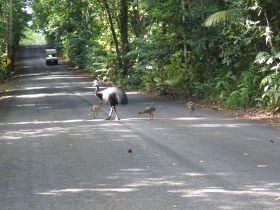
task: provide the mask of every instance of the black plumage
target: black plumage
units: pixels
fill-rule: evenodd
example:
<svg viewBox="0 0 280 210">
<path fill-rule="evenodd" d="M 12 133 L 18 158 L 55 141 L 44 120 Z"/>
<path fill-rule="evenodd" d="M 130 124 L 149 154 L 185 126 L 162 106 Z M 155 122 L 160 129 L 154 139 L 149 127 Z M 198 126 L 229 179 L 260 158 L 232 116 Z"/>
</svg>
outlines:
<svg viewBox="0 0 280 210">
<path fill-rule="evenodd" d="M 99 85 L 97 81 L 95 81 L 94 84 L 96 88 L 95 95 L 98 97 L 106 103 L 111 107 L 111 109 L 107 118 L 105 119 L 107 120 L 111 119 L 112 112 L 114 111 L 116 115 L 116 120 L 120 120 L 116 110 L 116 105 L 121 104 L 125 105 L 126 104 L 128 103 L 128 99 L 126 93 L 122 90 L 119 88 L 115 87 L 111 87 L 106 89 L 102 91 L 99 91 Z"/>
</svg>

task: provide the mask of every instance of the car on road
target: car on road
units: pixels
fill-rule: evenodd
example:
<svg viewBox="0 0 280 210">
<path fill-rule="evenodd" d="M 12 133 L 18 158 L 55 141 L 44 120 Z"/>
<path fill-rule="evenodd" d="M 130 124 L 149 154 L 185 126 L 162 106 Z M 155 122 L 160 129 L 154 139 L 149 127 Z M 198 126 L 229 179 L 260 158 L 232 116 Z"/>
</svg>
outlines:
<svg viewBox="0 0 280 210">
<path fill-rule="evenodd" d="M 58 62 L 57 53 L 56 49 L 46 49 L 46 65 L 48 65 L 53 64 L 58 65 Z"/>
</svg>

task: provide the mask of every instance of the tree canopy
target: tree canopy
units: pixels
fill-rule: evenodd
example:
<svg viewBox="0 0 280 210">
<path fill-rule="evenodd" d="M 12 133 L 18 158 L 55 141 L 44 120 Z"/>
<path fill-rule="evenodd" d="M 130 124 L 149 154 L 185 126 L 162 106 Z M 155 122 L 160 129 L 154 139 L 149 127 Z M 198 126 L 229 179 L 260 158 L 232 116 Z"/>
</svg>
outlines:
<svg viewBox="0 0 280 210">
<path fill-rule="evenodd" d="M 32 20 L 31 19 L 31 15 L 27 13 L 26 8 L 30 2 L 28 0 L 24 1 L 20 0 L 5 0 L 0 2 L 0 54 L 0 58 L 3 58 L 5 56 L 10 56 L 7 51 L 10 47 L 12 51 L 15 50 L 24 34 L 24 31 L 28 25 L 28 21 Z M 0 66 L 0 81 L 6 78 L 7 71 L 5 70 L 3 66 Z"/>
<path fill-rule="evenodd" d="M 280 108 L 280 81 L 279 70 L 280 56 L 279 45 L 280 39 L 279 32 L 280 28 L 279 19 L 280 4 L 276 1 L 268 0 L 239 0 L 235 1 L 219 0 L 162 0 L 158 1 L 150 0 L 59 0 L 30 0 L 33 11 L 33 28 L 44 32 L 48 45 L 57 48 L 61 54 L 70 60 L 74 64 L 84 69 L 94 77 L 105 82 L 110 81 L 135 89 L 156 90 L 162 93 L 184 98 L 205 99 L 209 101 L 218 102 L 228 107 L 262 107 L 278 112 Z M 5 21 L 1 15 L 0 24 L 0 29 L 4 31 Z M 21 1 L 13 0 L 22 8 Z M 0 40 L 2 46 L 4 38 L 1 33 Z M 0 5 L 0 10 L 4 11 L 6 6 Z M 23 21 L 24 18 L 16 17 L 17 21 Z"/>
</svg>

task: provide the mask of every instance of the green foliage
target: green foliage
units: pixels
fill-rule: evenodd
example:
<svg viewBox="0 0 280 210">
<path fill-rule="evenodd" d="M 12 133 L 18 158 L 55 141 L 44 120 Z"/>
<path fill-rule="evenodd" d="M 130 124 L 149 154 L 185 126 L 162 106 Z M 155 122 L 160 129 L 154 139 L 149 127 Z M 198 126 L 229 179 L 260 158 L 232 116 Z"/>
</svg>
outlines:
<svg viewBox="0 0 280 210">
<path fill-rule="evenodd" d="M 49 44 L 56 47 L 73 63 L 83 68 L 95 78 L 108 82 L 112 82 L 132 88 L 171 93 L 183 97 L 194 97 L 218 101 L 231 108 L 261 106 L 267 107 L 274 110 L 279 108 L 279 53 L 280 34 L 279 17 L 280 4 L 275 1 L 240 0 L 234 1 L 176 1 L 172 0 L 158 1 L 147 0 L 137 1 L 92 0 L 78 1 L 62 1 L 58 4 L 56 0 L 33 0 L 32 6 L 34 11 L 34 27 L 43 31 Z M 128 18 L 124 18 L 124 7 L 128 7 Z M 128 34 L 124 33 L 126 24 L 128 28 Z"/>
<path fill-rule="evenodd" d="M 13 52 L 19 44 L 20 40 L 23 36 L 25 30 L 31 17 L 26 11 L 25 8 L 29 2 L 27 1 L 14 0 L 10 2 L 6 1 L 0 1 L 0 59 L 5 55 L 6 57 L 8 52 L 10 54 L 7 56 L 13 56 L 12 50 Z M 7 70 L 0 66 L 0 81 L 2 82 L 11 74 Z"/>
<path fill-rule="evenodd" d="M 27 1 L 14 0 L 13 2 L 12 0 L 12 4 L 11 8 L 10 5 L 5 3 L 5 1 L 1 1 L 0 4 L 0 32 L 1 30 L 0 37 L 0 53 L 4 51 L 7 44 L 7 37 L 6 38 L 7 32 L 8 17 L 13 16 L 8 20 L 13 20 L 11 21 L 12 29 L 12 44 L 14 49 L 17 47 L 24 33 L 26 27 L 27 27 L 28 23 L 31 19 L 31 16 L 24 9 L 27 5 Z"/>
<path fill-rule="evenodd" d="M 32 28 L 27 28 L 22 37 L 20 43 L 22 45 L 40 45 L 45 44 L 45 39 L 44 35 L 31 29 Z"/>
<path fill-rule="evenodd" d="M 229 95 L 225 103 L 226 106 L 230 108 L 239 108 L 237 107 L 246 108 L 255 106 L 257 101 L 253 99 L 260 97 L 259 96 L 258 86 L 259 82 L 259 77 L 252 71 L 254 70 L 249 70 L 241 73 L 236 82 L 236 86 L 231 89 L 233 89 Z"/>
<path fill-rule="evenodd" d="M 280 52 L 279 52 L 274 49 L 274 51 L 272 55 L 266 52 L 260 52 L 256 57 L 255 63 L 259 64 L 260 70 L 262 72 L 265 74 L 264 78 L 260 81 L 260 86 L 263 90 L 262 99 L 265 106 L 266 104 L 268 108 L 273 111 L 279 111 L 280 109 L 280 72 L 279 74 L 280 66 Z"/>
<path fill-rule="evenodd" d="M 206 27 L 216 26 L 216 25 L 221 23 L 223 22 L 236 20 L 237 17 L 236 16 L 240 15 L 240 10 L 238 9 L 229 9 L 231 10 L 221 11 L 217 12 L 213 14 L 206 18 L 205 22 L 204 23 Z"/>
<path fill-rule="evenodd" d="M 263 79 L 260 84 L 263 89 L 264 94 L 263 92 L 262 98 L 264 101 L 268 106 L 268 108 L 274 111 L 279 111 L 280 109 L 280 78 L 279 74 L 270 74 L 263 78 Z"/>
<path fill-rule="evenodd" d="M 0 65 L 0 83 L 1 83 L 6 79 L 7 75 L 7 70 L 3 67 L 5 66 Z M 5 54 L 0 52 L 0 59 L 2 59 L 5 55 Z"/>
<path fill-rule="evenodd" d="M 214 89 L 212 86 L 212 84 L 203 82 L 193 82 L 192 85 L 192 97 L 200 99 L 203 98 L 210 100 L 215 100 L 216 98 L 216 97 L 211 90 L 215 90 Z"/>
<path fill-rule="evenodd" d="M 224 71 L 213 80 L 214 85 L 215 84 L 214 89 L 212 94 L 214 94 L 218 96 L 218 98 L 216 98 L 222 102 L 225 102 L 231 91 L 231 85 L 235 83 L 236 79 L 236 78 L 231 71 Z"/>
</svg>

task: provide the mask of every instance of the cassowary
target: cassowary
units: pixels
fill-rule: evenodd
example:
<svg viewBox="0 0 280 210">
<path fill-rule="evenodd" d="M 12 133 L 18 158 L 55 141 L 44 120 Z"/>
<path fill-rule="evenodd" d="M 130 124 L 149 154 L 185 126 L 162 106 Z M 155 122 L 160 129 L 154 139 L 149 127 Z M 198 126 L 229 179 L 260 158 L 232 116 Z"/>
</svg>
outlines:
<svg viewBox="0 0 280 210">
<path fill-rule="evenodd" d="M 156 111 L 156 108 L 152 106 L 148 106 L 146 107 L 145 107 L 144 111 L 142 111 L 138 112 L 138 115 L 147 113 L 148 115 L 149 113 L 150 119 L 151 120 L 152 120 L 154 116 L 154 112 Z"/>
<path fill-rule="evenodd" d="M 120 119 L 116 111 L 116 105 L 121 104 L 126 105 L 128 102 L 127 96 L 125 92 L 119 88 L 115 87 L 111 87 L 106 89 L 102 91 L 99 91 L 99 85 L 97 81 L 95 79 L 94 84 L 95 88 L 96 87 L 95 93 L 97 97 L 98 97 L 102 100 L 109 105 L 110 105 L 111 109 L 107 118 L 105 119 L 110 121 L 113 110 L 114 111 L 116 116 L 115 120 L 120 120 Z"/>
</svg>

